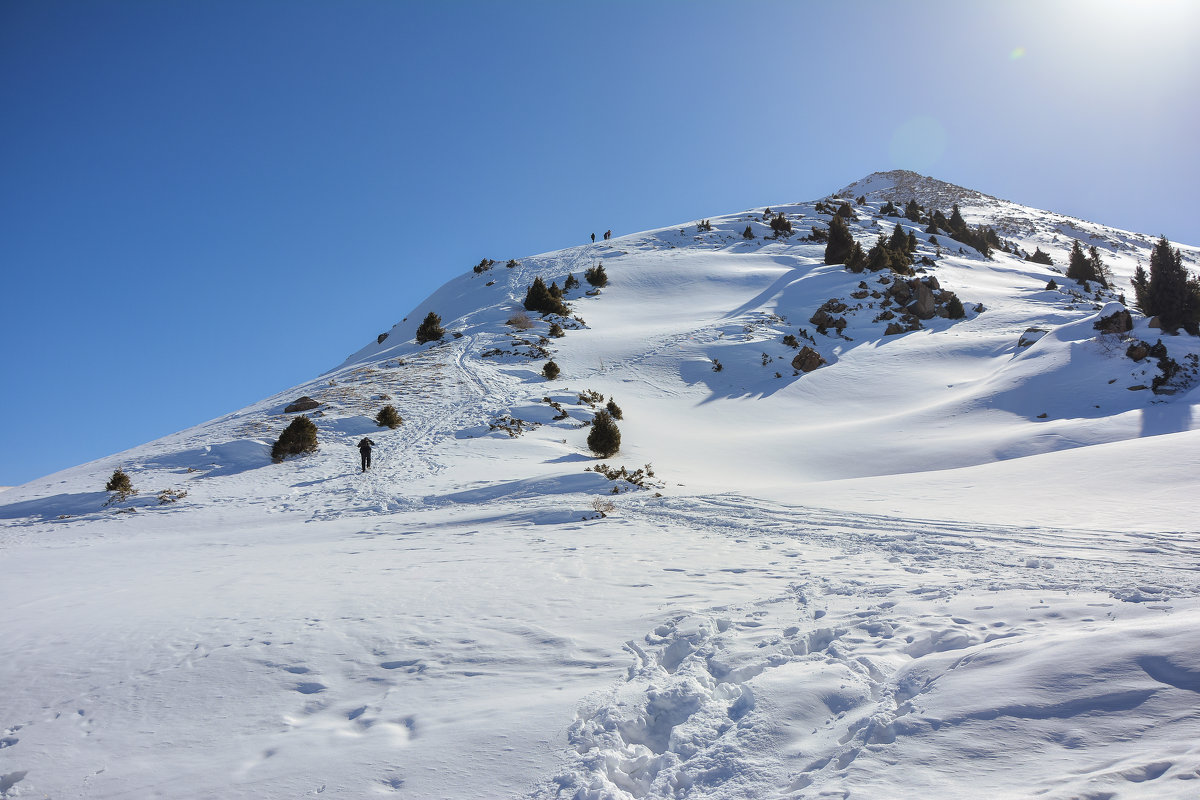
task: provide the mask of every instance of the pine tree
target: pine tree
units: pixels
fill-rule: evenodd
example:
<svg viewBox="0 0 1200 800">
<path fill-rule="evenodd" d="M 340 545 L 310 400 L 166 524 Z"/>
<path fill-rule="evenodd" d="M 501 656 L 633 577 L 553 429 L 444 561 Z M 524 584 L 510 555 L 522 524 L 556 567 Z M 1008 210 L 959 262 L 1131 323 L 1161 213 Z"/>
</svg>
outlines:
<svg viewBox="0 0 1200 800">
<path fill-rule="evenodd" d="M 824 264 L 845 264 L 854 247 L 854 240 L 845 221 L 841 216 L 835 215 L 831 220 L 828 235 L 828 240 L 824 255 Z"/>
<path fill-rule="evenodd" d="M 1094 279 L 1092 275 L 1091 267 L 1079 241 L 1074 239 L 1069 259 L 1069 263 L 1066 273 L 1066 277 L 1081 283 Z"/>
<path fill-rule="evenodd" d="M 445 330 L 441 325 L 441 317 L 431 310 L 416 331 L 416 340 L 417 344 L 423 344 L 430 341 L 435 341 L 444 338 L 445 334 Z"/>
<path fill-rule="evenodd" d="M 1050 255 L 1040 250 L 1039 246 L 1033 255 L 1026 255 L 1025 260 L 1032 263 L 1037 263 L 1045 265 L 1053 265 L 1054 263 Z"/>
<path fill-rule="evenodd" d="M 543 376 L 548 380 L 556 380 L 560 373 L 560 369 L 556 362 L 550 359 L 543 367 L 542 372 Z"/>
<path fill-rule="evenodd" d="M 874 272 L 885 270 L 890 268 L 891 264 L 891 260 L 887 246 L 887 239 L 881 234 L 879 238 L 867 254 L 867 268 Z"/>
<path fill-rule="evenodd" d="M 948 319 L 961 319 L 965 317 L 965 312 L 960 299 L 956 296 L 952 296 L 946 306 Z"/>
<path fill-rule="evenodd" d="M 610 457 L 619 451 L 621 440 L 620 432 L 608 410 L 600 410 L 596 412 L 592 425 L 592 428 L 587 438 L 587 447 L 601 457 Z"/>
<path fill-rule="evenodd" d="M 390 429 L 394 429 L 400 426 L 404 422 L 395 407 L 389 404 L 383 407 L 378 413 L 375 419 L 376 425 L 380 427 L 386 427 Z"/>
<path fill-rule="evenodd" d="M 1150 301 L 1149 296 L 1149 276 L 1144 266 L 1139 263 L 1136 268 L 1131 282 L 1135 295 L 1135 305 L 1142 313 L 1148 316 L 1153 316 L 1149 308 Z"/>
<path fill-rule="evenodd" d="M 1181 252 L 1177 248 L 1173 250 L 1166 237 L 1162 236 L 1151 252 L 1146 304 L 1151 308 L 1142 310 L 1146 313 L 1158 316 L 1163 330 L 1173 331 L 1182 326 L 1190 330 L 1195 327 L 1196 299 L 1189 285 L 1188 276 L 1182 264 Z"/>
<path fill-rule="evenodd" d="M 274 462 L 279 463 L 287 456 L 318 451 L 317 426 L 307 416 L 298 416 L 286 427 L 272 447 L 271 457 Z"/>
<path fill-rule="evenodd" d="M 887 245 L 888 249 L 897 253 L 906 253 L 908 249 L 908 238 L 900 223 L 896 223 Z"/>
<path fill-rule="evenodd" d="M 748 239 L 754 239 L 755 236 L 752 230 L 751 225 L 748 224 L 742 234 L 743 238 Z"/>
<path fill-rule="evenodd" d="M 899 212 L 897 208 L 890 199 L 880 210 L 880 215 L 893 216 L 899 216 Z"/>
<path fill-rule="evenodd" d="M 569 310 L 560 298 L 554 296 L 539 275 L 528 289 L 523 303 L 524 309 L 544 314 L 568 315 Z"/>
<path fill-rule="evenodd" d="M 856 240 L 850 254 L 846 260 L 846 268 L 850 271 L 856 273 L 861 273 L 867 266 L 868 259 L 866 254 L 859 243 Z"/>
<path fill-rule="evenodd" d="M 608 278 L 602 262 L 593 267 L 585 271 L 585 280 L 591 285 L 598 288 L 606 286 L 608 282 Z"/>
<path fill-rule="evenodd" d="M 123 501 L 130 496 L 137 494 L 137 490 L 133 487 L 132 482 L 128 474 L 122 468 L 116 468 L 105 486 L 105 490 L 116 493 L 114 500 Z"/>
<path fill-rule="evenodd" d="M 1095 245 L 1090 245 L 1088 252 L 1088 260 L 1089 268 L 1094 280 L 1098 282 L 1102 287 L 1106 289 L 1110 288 L 1112 275 L 1107 266 L 1103 261 L 1100 253 L 1098 249 Z"/>
<path fill-rule="evenodd" d="M 920 222 L 920 207 L 915 199 L 910 199 L 906 204 L 904 214 L 905 217 L 913 222 Z"/>
<path fill-rule="evenodd" d="M 949 229 L 956 239 L 958 235 L 968 232 L 969 229 L 962 216 L 958 205 L 954 204 L 952 208 L 952 213 L 948 225 Z"/>
<path fill-rule="evenodd" d="M 569 274 L 566 279 L 563 287 L 564 291 L 570 291 L 578 287 L 580 284 L 577 278 L 573 274 Z"/>
<path fill-rule="evenodd" d="M 781 212 L 771 219 L 770 226 L 775 233 L 777 237 L 789 235 L 793 232 L 793 227 L 791 221 L 786 219 L 783 213 Z"/>
</svg>

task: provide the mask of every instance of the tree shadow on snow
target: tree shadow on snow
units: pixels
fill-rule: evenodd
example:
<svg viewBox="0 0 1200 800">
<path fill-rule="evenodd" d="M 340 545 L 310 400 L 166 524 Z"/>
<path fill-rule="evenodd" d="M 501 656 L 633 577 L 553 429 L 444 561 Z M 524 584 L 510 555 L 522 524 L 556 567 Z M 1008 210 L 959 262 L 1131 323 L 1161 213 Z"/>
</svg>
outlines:
<svg viewBox="0 0 1200 800">
<path fill-rule="evenodd" d="M 1194 416 L 1193 407 L 1188 403 L 1153 403 L 1142 410 L 1142 422 L 1140 436 L 1145 437 L 1176 433 L 1191 430 Z"/>
<path fill-rule="evenodd" d="M 145 468 L 185 472 L 189 469 L 205 473 L 201 477 L 235 475 L 270 464 L 271 445 L 260 439 L 242 439 L 175 452 L 161 454 L 141 464 Z"/>
</svg>

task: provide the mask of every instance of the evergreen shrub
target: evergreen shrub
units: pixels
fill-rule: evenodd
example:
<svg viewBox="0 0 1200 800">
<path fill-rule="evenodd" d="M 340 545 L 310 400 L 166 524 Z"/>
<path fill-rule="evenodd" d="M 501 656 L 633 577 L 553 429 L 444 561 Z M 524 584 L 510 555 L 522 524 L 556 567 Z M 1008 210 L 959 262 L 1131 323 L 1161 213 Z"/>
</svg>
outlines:
<svg viewBox="0 0 1200 800">
<path fill-rule="evenodd" d="M 420 345 L 431 341 L 435 341 L 443 339 L 446 332 L 441 323 L 442 321 L 439 315 L 431 311 L 428 314 L 416 331 L 416 342 Z"/>
<path fill-rule="evenodd" d="M 618 452 L 621 442 L 620 432 L 608 410 L 599 410 L 595 416 L 587 440 L 588 448 L 601 457 L 609 457 Z"/>
<path fill-rule="evenodd" d="M 281 463 L 287 456 L 314 452 L 318 451 L 317 426 L 307 416 L 298 416 L 286 427 L 272 447 L 271 456 L 274 463 Z"/>
<path fill-rule="evenodd" d="M 378 413 L 375 419 L 377 426 L 392 429 L 399 427 L 403 422 L 402 418 L 398 413 L 394 406 L 389 404 L 383 407 Z"/>
</svg>

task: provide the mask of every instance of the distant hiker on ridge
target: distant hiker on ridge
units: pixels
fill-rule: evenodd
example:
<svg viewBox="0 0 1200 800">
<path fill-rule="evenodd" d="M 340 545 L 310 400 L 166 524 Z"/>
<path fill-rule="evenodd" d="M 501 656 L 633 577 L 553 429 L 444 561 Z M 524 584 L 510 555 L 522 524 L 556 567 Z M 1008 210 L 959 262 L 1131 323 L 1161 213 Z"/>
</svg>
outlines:
<svg viewBox="0 0 1200 800">
<path fill-rule="evenodd" d="M 609 230 L 607 230 L 603 236 L 604 240 L 610 240 L 612 233 L 610 228 Z"/>
<path fill-rule="evenodd" d="M 372 447 L 375 443 L 369 438 L 364 437 L 357 445 L 360 451 L 362 466 L 362 472 L 366 471 L 370 468 L 371 464 Z"/>
<path fill-rule="evenodd" d="M 593 244 L 595 241 L 595 236 L 594 231 L 591 235 L 591 240 Z"/>
</svg>

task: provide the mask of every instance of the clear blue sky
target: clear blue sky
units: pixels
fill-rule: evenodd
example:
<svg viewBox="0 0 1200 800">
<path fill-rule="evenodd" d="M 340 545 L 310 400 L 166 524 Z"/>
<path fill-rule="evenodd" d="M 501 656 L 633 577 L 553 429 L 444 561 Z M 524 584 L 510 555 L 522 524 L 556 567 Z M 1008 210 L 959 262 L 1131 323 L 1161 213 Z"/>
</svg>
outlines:
<svg viewBox="0 0 1200 800">
<path fill-rule="evenodd" d="M 581 243 L 593 231 L 631 232 L 778 202 L 816 199 L 876 170 L 909 168 L 1015 201 L 1196 245 L 1200 119 L 1200 3 L 1103 0 L 1019 2 L 406 2 L 3 0 L 0 17 L 0 485 L 14 484 L 133 446 L 226 413 L 323 372 L 391 326 L 438 286 L 483 258 L 508 259 Z"/>
</svg>

